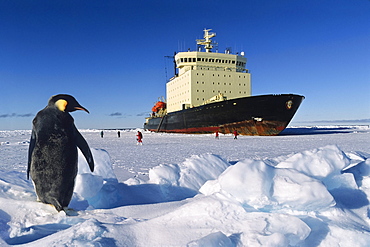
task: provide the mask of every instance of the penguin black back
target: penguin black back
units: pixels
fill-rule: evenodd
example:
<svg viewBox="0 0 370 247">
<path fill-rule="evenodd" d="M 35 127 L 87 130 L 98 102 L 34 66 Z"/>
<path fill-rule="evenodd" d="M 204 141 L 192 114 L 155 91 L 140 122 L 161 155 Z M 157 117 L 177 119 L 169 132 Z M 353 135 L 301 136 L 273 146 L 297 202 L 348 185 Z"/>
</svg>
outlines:
<svg viewBox="0 0 370 247">
<path fill-rule="evenodd" d="M 60 94 L 51 97 L 46 107 L 37 114 L 33 121 L 33 127 L 29 150 L 27 177 L 30 175 L 34 183 L 37 196 L 41 202 L 54 205 L 57 210 L 60 211 L 67 207 L 72 197 L 77 169 L 78 154 L 77 147 L 81 150 L 87 161 L 92 172 L 94 169 L 94 161 L 89 146 L 77 129 L 74 124 L 74 120 L 69 113 L 78 110 L 89 111 L 80 105 L 74 97 L 64 94 Z"/>
</svg>

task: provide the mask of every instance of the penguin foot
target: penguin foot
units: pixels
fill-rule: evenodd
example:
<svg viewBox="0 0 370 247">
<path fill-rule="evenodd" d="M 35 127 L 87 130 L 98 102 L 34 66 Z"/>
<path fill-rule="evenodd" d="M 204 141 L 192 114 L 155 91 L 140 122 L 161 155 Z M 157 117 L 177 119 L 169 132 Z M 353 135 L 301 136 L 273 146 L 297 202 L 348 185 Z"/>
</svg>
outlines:
<svg viewBox="0 0 370 247">
<path fill-rule="evenodd" d="M 66 214 L 68 216 L 78 216 L 78 211 L 75 211 L 74 209 L 66 207 L 64 207 L 63 210 Z"/>
</svg>

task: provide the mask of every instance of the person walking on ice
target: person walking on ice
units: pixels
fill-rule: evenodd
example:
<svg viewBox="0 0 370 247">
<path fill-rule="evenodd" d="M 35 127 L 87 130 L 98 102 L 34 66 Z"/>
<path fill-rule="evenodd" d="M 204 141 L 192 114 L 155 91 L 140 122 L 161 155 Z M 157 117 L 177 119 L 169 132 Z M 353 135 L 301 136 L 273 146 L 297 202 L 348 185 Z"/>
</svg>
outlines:
<svg viewBox="0 0 370 247">
<path fill-rule="evenodd" d="M 143 137 L 141 132 L 139 131 L 137 131 L 137 136 L 136 134 L 137 140 L 137 145 L 140 145 L 138 144 L 143 145 L 142 140 Z"/>
<path fill-rule="evenodd" d="M 237 130 L 234 130 L 233 135 L 234 135 L 234 139 L 237 139 L 238 134 Z"/>
</svg>

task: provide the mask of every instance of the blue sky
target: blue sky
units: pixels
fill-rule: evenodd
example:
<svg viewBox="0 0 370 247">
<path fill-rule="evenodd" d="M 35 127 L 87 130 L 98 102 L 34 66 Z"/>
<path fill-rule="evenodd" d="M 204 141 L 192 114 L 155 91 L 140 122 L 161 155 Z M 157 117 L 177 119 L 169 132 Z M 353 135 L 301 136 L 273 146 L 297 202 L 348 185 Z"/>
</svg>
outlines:
<svg viewBox="0 0 370 247">
<path fill-rule="evenodd" d="M 202 38 L 204 28 L 210 28 L 218 35 L 213 39 L 219 43 L 219 51 L 231 46 L 234 53 L 244 51 L 248 60 L 247 67 L 252 73 L 252 95 L 288 93 L 303 94 L 306 98 L 294 118 L 292 124 L 326 121 L 370 119 L 370 0 L 252 0 L 154 1 L 69 0 L 41 1 L 0 0 L 0 130 L 17 129 L 30 129 L 33 117 L 40 110 L 45 107 L 50 96 L 61 93 L 72 94 L 91 113 L 79 112 L 72 113 L 78 128 L 110 128 L 141 127 L 153 104 L 159 96 L 164 96 L 166 79 L 172 76 L 173 71 L 170 59 L 166 58 L 175 52 L 196 48 L 195 39 Z"/>
</svg>

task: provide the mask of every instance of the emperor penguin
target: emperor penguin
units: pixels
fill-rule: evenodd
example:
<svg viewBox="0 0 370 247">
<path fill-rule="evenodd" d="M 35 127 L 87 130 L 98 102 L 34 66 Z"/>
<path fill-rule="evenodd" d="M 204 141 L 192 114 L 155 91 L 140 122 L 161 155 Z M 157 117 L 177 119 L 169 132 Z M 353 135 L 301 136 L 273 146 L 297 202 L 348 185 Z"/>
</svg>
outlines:
<svg viewBox="0 0 370 247">
<path fill-rule="evenodd" d="M 78 169 L 78 152 L 77 148 L 79 148 L 86 159 L 91 171 L 94 172 L 94 162 L 92 154 L 86 141 L 77 129 L 74 123 L 74 118 L 68 113 L 78 110 L 89 112 L 86 108 L 82 107 L 73 96 L 65 94 L 61 94 L 50 97 L 48 104 L 43 110 L 39 111 L 33 121 L 33 126 L 29 148 L 28 159 L 27 180 L 30 174 L 33 181 L 38 200 L 44 203 L 53 205 L 58 212 L 67 209 L 73 194 L 75 179 Z"/>
</svg>

